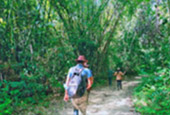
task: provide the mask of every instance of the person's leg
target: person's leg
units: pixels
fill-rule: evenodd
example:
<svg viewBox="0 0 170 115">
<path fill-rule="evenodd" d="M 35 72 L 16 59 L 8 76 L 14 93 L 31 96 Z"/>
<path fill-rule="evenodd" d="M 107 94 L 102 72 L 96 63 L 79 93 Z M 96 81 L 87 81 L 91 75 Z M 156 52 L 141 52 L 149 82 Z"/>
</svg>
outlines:
<svg viewBox="0 0 170 115">
<path fill-rule="evenodd" d="M 83 107 L 81 108 L 80 109 L 81 113 L 84 115 L 86 115 L 86 109 L 87 108 Z"/>
<path fill-rule="evenodd" d="M 74 108 L 74 115 L 79 115 L 79 111 L 78 110 Z"/>
<path fill-rule="evenodd" d="M 120 89 L 122 89 L 122 80 L 120 80 Z"/>
<path fill-rule="evenodd" d="M 75 109 L 79 110 L 79 105 L 78 107 L 79 103 L 79 100 L 76 98 L 72 99 L 71 100 L 72 104 Z"/>
<path fill-rule="evenodd" d="M 72 115 L 79 115 L 79 106 L 78 106 L 79 104 L 79 100 L 76 98 L 72 99 L 71 99 L 74 110 L 74 114 Z"/>
<path fill-rule="evenodd" d="M 117 80 L 117 90 L 119 90 L 119 80 Z"/>
<path fill-rule="evenodd" d="M 88 105 L 88 101 L 90 93 L 91 90 L 88 90 L 87 93 L 87 103 Z"/>
<path fill-rule="evenodd" d="M 118 86 L 119 90 L 122 89 L 121 82 L 121 80 L 118 80 Z"/>
<path fill-rule="evenodd" d="M 78 101 L 82 104 L 79 105 L 80 110 L 83 115 L 86 115 L 86 111 L 88 98 L 88 95 L 87 90 L 82 98 L 81 96 L 81 99 Z"/>
<path fill-rule="evenodd" d="M 112 84 L 112 78 L 111 77 L 107 78 L 109 79 L 109 86 L 113 85 Z"/>
</svg>

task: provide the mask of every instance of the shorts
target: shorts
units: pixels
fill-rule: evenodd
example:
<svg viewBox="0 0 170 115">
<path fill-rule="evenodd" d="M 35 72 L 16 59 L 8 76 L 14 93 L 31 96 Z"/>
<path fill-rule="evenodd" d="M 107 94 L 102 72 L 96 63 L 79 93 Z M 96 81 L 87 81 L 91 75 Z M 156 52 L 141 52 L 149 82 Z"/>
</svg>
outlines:
<svg viewBox="0 0 170 115">
<path fill-rule="evenodd" d="M 79 110 L 84 114 L 82 115 L 86 115 L 86 111 L 88 99 L 88 93 L 86 90 L 85 93 L 82 97 L 72 98 L 72 103 L 74 108 Z"/>
</svg>

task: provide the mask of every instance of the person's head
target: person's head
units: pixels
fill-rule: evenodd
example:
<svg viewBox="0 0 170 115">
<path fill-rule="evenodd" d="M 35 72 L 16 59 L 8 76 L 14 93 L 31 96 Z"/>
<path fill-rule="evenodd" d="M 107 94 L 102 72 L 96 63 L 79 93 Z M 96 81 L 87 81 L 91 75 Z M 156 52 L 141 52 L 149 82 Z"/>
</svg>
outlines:
<svg viewBox="0 0 170 115">
<path fill-rule="evenodd" d="M 120 68 L 118 66 L 117 71 L 120 71 Z"/>
<path fill-rule="evenodd" d="M 83 64 L 87 61 L 83 55 L 80 55 L 76 60 L 77 63 L 79 63 Z"/>
</svg>

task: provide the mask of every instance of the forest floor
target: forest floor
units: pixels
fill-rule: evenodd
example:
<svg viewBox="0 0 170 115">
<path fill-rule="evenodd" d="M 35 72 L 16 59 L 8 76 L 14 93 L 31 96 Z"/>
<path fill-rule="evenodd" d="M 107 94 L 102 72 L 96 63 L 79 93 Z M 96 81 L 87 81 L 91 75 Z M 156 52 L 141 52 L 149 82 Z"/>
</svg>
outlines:
<svg viewBox="0 0 170 115">
<path fill-rule="evenodd" d="M 135 77 L 135 79 L 130 79 L 124 80 L 122 84 L 123 86 L 123 90 L 118 91 L 117 89 L 116 91 L 116 83 L 114 82 L 112 86 L 113 87 L 107 87 L 109 86 L 97 88 L 93 89 L 90 93 L 88 105 L 87 110 L 87 115 L 141 115 L 138 113 L 136 113 L 133 107 L 132 96 L 133 89 L 139 82 L 140 77 Z M 73 115 L 73 109 L 70 101 L 68 102 L 60 102 L 60 104 L 56 104 L 59 103 L 55 100 L 53 100 L 49 106 L 48 108 L 36 108 L 39 109 L 41 112 L 41 114 L 46 115 Z M 28 115 L 38 115 L 31 112 L 28 113 Z"/>
</svg>

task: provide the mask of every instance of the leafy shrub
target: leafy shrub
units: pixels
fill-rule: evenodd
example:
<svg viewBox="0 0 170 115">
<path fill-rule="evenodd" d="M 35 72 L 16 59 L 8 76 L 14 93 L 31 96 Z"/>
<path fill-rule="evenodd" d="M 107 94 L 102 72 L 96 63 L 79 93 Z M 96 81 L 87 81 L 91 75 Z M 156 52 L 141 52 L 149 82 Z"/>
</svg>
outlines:
<svg viewBox="0 0 170 115">
<path fill-rule="evenodd" d="M 135 101 L 136 110 L 140 112 L 145 115 L 145 114 L 152 115 L 169 115 L 170 113 L 170 104 L 169 106 L 170 100 L 169 101 L 170 97 L 170 70 L 168 69 L 160 69 L 157 73 L 151 74 L 147 77 L 143 77 L 142 80 L 141 84 L 135 89 L 134 97 L 135 97 L 134 101 Z"/>
<path fill-rule="evenodd" d="M 47 96 L 46 94 L 48 90 L 48 86 L 45 85 L 40 82 L 40 83 L 35 80 L 37 79 L 30 78 L 27 76 L 22 76 L 22 79 L 19 81 L 4 81 L 0 82 L 0 88 L 1 86 L 0 93 L 1 93 L 0 98 L 0 115 L 8 115 L 16 112 L 18 107 L 20 107 L 26 104 L 36 104 L 42 100 Z"/>
<path fill-rule="evenodd" d="M 4 84 L 5 83 L 0 82 L 0 115 L 6 115 L 11 114 L 13 110 L 11 106 L 10 106 L 12 102 L 12 98 L 11 100 L 9 93 L 8 95 L 9 87 Z"/>
</svg>

